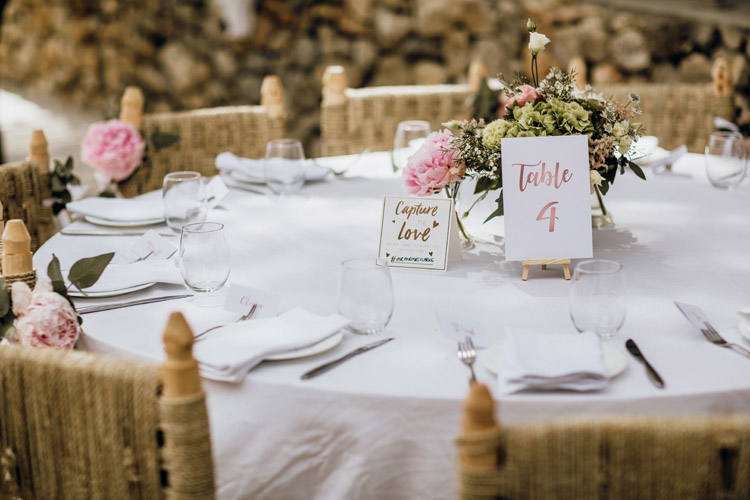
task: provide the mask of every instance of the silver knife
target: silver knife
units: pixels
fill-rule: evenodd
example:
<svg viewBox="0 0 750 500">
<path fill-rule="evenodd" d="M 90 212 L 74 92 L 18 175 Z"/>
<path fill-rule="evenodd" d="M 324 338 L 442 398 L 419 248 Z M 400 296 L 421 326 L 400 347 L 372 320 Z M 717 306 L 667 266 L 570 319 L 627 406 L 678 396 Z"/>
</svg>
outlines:
<svg viewBox="0 0 750 500">
<path fill-rule="evenodd" d="M 664 388 L 665 385 L 661 377 L 645 358 L 638 347 L 632 339 L 628 339 L 625 344 L 628 351 L 634 357 L 645 366 L 648 376 L 657 388 Z"/>
<path fill-rule="evenodd" d="M 83 314 L 123 308 L 127 307 L 159 302 L 178 299 L 192 297 L 192 294 L 183 294 L 179 295 L 173 295 L 158 297 L 137 300 L 119 303 L 98 305 L 83 307 L 77 309 L 78 314 Z"/>
<path fill-rule="evenodd" d="M 79 236 L 77 235 L 88 236 L 139 236 L 146 233 L 143 231 L 118 231 L 96 230 L 77 230 L 63 229 L 58 232 L 64 235 Z M 158 233 L 162 236 L 177 236 L 177 233 Z"/>
<path fill-rule="evenodd" d="M 356 349 L 341 357 L 317 367 L 305 373 L 301 377 L 301 379 L 306 379 L 311 378 L 323 373 L 349 359 L 360 354 L 384 344 L 394 339 L 392 336 L 391 338 L 383 339 Z"/>
</svg>

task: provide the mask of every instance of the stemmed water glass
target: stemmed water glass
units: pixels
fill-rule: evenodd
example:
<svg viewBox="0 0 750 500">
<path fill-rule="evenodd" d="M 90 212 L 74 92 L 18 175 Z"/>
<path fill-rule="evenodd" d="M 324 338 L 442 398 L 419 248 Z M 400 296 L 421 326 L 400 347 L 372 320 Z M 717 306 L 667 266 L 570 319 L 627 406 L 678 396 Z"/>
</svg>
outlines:
<svg viewBox="0 0 750 500">
<path fill-rule="evenodd" d="M 338 312 L 350 321 L 349 328 L 353 333 L 364 334 L 374 334 L 382 332 L 391 319 L 394 306 L 394 298 L 392 284 L 389 269 L 385 260 L 370 258 L 358 258 L 342 261 L 338 292 Z"/>
<path fill-rule="evenodd" d="M 731 189 L 737 187 L 742 181 L 746 175 L 748 151 L 743 136 L 736 132 L 715 132 L 710 135 L 705 151 L 705 165 L 708 178 L 713 186 L 722 189 Z"/>
<path fill-rule="evenodd" d="M 164 206 L 164 213 L 167 225 L 176 232 L 180 231 L 183 225 L 205 221 L 207 213 L 207 194 L 201 174 L 197 172 L 184 171 L 169 173 L 164 177 L 162 194 Z"/>
<path fill-rule="evenodd" d="M 415 153 L 424 142 L 431 130 L 429 122 L 420 120 L 401 121 L 397 126 L 392 153 L 392 162 L 394 172 L 400 171 L 406 166 L 408 158 Z"/>
<path fill-rule="evenodd" d="M 264 164 L 264 171 L 266 183 L 273 192 L 279 195 L 290 195 L 299 192 L 305 181 L 305 158 L 301 142 L 295 139 L 285 138 L 267 142 Z"/>
<path fill-rule="evenodd" d="M 575 268 L 572 286 L 569 297 L 569 312 L 574 325 L 579 332 L 592 331 L 604 339 L 609 339 L 618 333 L 624 322 L 626 314 L 626 303 L 624 295 L 624 286 L 622 266 L 619 262 L 604 260 L 587 260 L 579 263 Z"/>
<path fill-rule="evenodd" d="M 193 291 L 197 292 L 194 303 L 203 306 L 217 306 L 223 304 L 223 295 L 216 292 L 223 287 L 228 278 L 231 266 L 229 248 L 224 235 L 223 224 L 215 222 L 200 222 L 182 226 L 179 253 L 179 263 L 182 276 L 185 282 Z"/>
</svg>

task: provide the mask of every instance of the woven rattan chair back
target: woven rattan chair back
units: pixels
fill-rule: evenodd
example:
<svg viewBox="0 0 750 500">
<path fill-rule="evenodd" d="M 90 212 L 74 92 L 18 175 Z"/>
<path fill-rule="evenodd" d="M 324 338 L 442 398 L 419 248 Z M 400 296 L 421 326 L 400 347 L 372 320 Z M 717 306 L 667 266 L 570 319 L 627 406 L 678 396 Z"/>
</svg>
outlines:
<svg viewBox="0 0 750 500">
<path fill-rule="evenodd" d="M 31 247 L 33 252 L 55 233 L 54 216 L 51 207 L 44 204 L 44 200 L 52 198 L 49 186 L 50 175 L 48 170 L 42 172 L 36 161 L 22 161 L 0 165 L 0 202 L 3 221 L 19 219 L 24 222 L 31 236 Z"/>
<path fill-rule="evenodd" d="M 515 499 L 600 500 L 608 499 L 661 500 L 750 499 L 750 415 L 691 417 L 604 417 L 509 427 L 498 426 L 486 412 L 493 404 L 487 388 L 476 383 L 465 403 L 463 433 L 457 440 L 459 451 L 458 469 L 459 497 L 463 500 Z"/>
<path fill-rule="evenodd" d="M 216 175 L 215 158 L 220 153 L 229 151 L 241 157 L 262 158 L 265 154 L 266 143 L 270 140 L 284 137 L 286 118 L 284 111 L 280 85 L 276 77 L 266 77 L 264 88 L 266 94 L 273 93 L 260 105 L 231 106 L 176 112 L 158 113 L 132 117 L 129 109 L 123 103 L 121 119 L 133 123 L 141 132 L 147 147 L 148 162 L 141 166 L 127 179 L 118 184 L 123 196 L 130 197 L 161 188 L 164 176 L 170 172 L 183 171 L 196 171 L 206 176 Z M 165 143 L 161 141 L 168 134 L 175 136 L 176 142 Z M 276 82 L 273 87 L 267 82 Z"/>
<path fill-rule="evenodd" d="M 470 83 L 464 84 L 388 86 L 353 89 L 347 88 L 346 75 L 341 67 L 329 67 L 323 77 L 323 97 L 321 107 L 321 155 L 328 156 L 359 153 L 365 149 L 376 151 L 391 150 L 396 129 L 399 122 L 409 120 L 425 120 L 430 122 L 432 130 L 439 130 L 444 122 L 471 118 L 472 110 L 468 101 L 477 87 L 479 78 L 486 75 L 486 71 L 481 64 L 474 64 L 470 70 Z"/>
<path fill-rule="evenodd" d="M 166 374 L 162 393 L 160 367 L 82 352 L 15 345 L 0 346 L 0 493 L 27 499 L 181 499 L 214 498 L 213 470 L 205 400 L 196 371 L 192 377 L 178 372 L 177 379 L 191 381 L 192 394 L 175 395 L 174 390 L 168 391 Z M 180 372 L 190 365 L 191 358 L 165 362 L 161 371 L 166 372 L 171 362 Z M 174 314 L 167 328 L 174 330 Z M 192 345 L 192 333 L 186 342 Z M 165 345 L 170 348 L 165 331 Z"/>
</svg>

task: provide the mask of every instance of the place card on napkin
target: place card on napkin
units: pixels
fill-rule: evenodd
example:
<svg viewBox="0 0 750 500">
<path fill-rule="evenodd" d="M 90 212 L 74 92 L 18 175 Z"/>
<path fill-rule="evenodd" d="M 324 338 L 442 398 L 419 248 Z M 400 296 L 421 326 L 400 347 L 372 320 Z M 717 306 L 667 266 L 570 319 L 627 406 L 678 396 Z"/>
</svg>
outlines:
<svg viewBox="0 0 750 500">
<path fill-rule="evenodd" d="M 217 207 L 230 191 L 220 176 L 215 176 L 206 184 L 206 194 L 208 202 L 208 208 L 211 209 Z"/>
<path fill-rule="evenodd" d="M 240 382 L 252 368 L 269 356 L 311 346 L 331 337 L 348 324 L 347 320 L 340 315 L 321 316 L 299 309 L 294 309 L 274 318 L 261 322 L 252 320 L 231 324 L 218 329 L 204 340 L 194 345 L 194 356 L 199 363 L 201 375 L 207 378 L 221 381 Z"/>
<path fill-rule="evenodd" d="M 68 203 L 67 210 L 85 216 L 91 216 L 119 222 L 135 222 L 163 218 L 163 202 L 161 197 L 150 196 L 141 198 L 112 198 L 92 197 Z"/>
<path fill-rule="evenodd" d="M 127 264 L 109 264 L 95 284 L 85 289 L 86 293 L 97 293 L 115 291 L 155 282 L 159 283 L 184 284 L 180 271 L 171 261 L 150 261 L 146 260 Z M 63 276 L 67 276 L 67 272 L 63 272 Z"/>
<path fill-rule="evenodd" d="M 149 230 L 128 248 L 140 259 L 144 260 L 150 258 L 156 260 L 168 260 L 177 250 L 177 248 L 157 232 L 153 230 Z"/>
<path fill-rule="evenodd" d="M 558 333 L 542 333 L 520 328 L 507 328 L 500 362 L 499 383 L 501 392 L 510 393 L 526 390 L 542 390 L 561 389 L 579 391 L 600 390 L 608 384 L 608 377 L 599 337 L 590 331 L 578 334 Z"/>
<path fill-rule="evenodd" d="M 281 297 L 275 294 L 231 283 L 227 296 L 224 309 L 241 315 L 246 315 L 253 305 L 257 304 L 257 308 L 253 316 L 254 319 L 268 318 L 277 316 L 281 301 Z"/>
<path fill-rule="evenodd" d="M 461 259 L 461 245 L 459 239 L 453 200 L 446 198 L 427 198 L 384 196 L 378 257 L 386 261 L 390 267 L 400 267 L 416 269 L 446 270 L 448 261 Z"/>
<path fill-rule="evenodd" d="M 441 331 L 446 338 L 457 341 L 463 341 L 467 338 L 470 338 L 476 347 L 483 348 L 488 347 L 489 344 L 485 326 L 479 322 L 467 317 L 454 313 L 443 311 L 435 311 L 437 316 Z"/>
</svg>

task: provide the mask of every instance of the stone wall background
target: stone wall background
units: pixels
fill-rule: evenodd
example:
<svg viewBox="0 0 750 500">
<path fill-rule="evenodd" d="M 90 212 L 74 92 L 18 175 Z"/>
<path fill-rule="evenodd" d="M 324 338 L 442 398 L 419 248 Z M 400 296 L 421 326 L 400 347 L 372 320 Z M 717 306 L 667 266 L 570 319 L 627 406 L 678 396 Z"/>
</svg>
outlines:
<svg viewBox="0 0 750 500">
<path fill-rule="evenodd" d="M 252 35 L 240 40 L 230 38 L 218 12 L 207 0 L 146 0 L 90 2 L 86 0 L 10 0 L 5 9 L 0 34 L 0 74 L 5 82 L 42 94 L 54 95 L 87 110 L 99 111 L 103 117 L 128 84 L 141 86 L 146 94 L 146 112 L 259 102 L 262 77 L 267 74 L 281 75 L 289 117 L 289 135 L 303 139 L 309 157 L 318 153 L 320 82 L 325 67 L 334 63 L 346 66 L 351 87 L 397 84 L 457 83 L 465 81 L 469 63 L 476 58 L 485 62 L 492 75 L 501 72 L 509 76 L 529 68 L 525 19 L 533 16 L 540 31 L 553 39 L 544 53 L 546 63 L 566 67 L 574 56 L 582 57 L 592 83 L 635 80 L 676 81 L 710 81 L 711 61 L 720 54 L 729 58 L 741 93 L 750 94 L 747 70 L 750 53 L 750 29 L 724 27 L 708 22 L 690 22 L 674 16 L 642 15 L 569 0 L 255 0 L 256 25 Z"/>
</svg>

